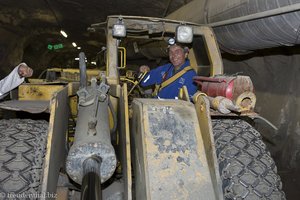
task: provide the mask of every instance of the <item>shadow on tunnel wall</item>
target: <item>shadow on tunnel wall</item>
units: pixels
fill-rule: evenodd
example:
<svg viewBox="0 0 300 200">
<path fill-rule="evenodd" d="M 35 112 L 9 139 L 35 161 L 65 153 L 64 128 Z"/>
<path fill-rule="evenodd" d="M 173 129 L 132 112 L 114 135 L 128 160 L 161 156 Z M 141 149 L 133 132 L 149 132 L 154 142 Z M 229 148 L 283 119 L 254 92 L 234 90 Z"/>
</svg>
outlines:
<svg viewBox="0 0 300 200">
<path fill-rule="evenodd" d="M 257 51 L 251 54 L 241 56 L 237 56 L 223 53 L 224 69 L 225 74 L 234 74 L 238 73 L 250 76 L 255 87 L 255 92 L 257 97 L 256 112 L 270 121 L 279 129 L 275 131 L 261 124 L 257 124 L 257 128 L 262 134 L 266 138 L 266 142 L 276 163 L 278 170 L 283 182 L 283 188 L 288 199 L 298 199 L 300 195 L 300 108 L 300 47 L 284 47 Z"/>
</svg>

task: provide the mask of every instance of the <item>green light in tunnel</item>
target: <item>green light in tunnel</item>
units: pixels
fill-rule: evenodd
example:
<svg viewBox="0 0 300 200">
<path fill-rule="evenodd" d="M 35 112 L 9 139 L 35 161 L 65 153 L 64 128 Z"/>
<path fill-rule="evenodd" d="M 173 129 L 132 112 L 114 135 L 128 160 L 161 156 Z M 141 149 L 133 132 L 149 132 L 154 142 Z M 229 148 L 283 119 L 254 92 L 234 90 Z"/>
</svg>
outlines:
<svg viewBox="0 0 300 200">
<path fill-rule="evenodd" d="M 54 45 L 48 44 L 47 48 L 50 50 L 54 50 L 61 49 L 63 48 L 63 44 L 59 43 L 61 44 L 56 44 Z"/>
<path fill-rule="evenodd" d="M 63 48 L 63 44 L 58 44 L 54 45 L 54 47 L 55 51 L 56 49 L 60 49 Z"/>
</svg>

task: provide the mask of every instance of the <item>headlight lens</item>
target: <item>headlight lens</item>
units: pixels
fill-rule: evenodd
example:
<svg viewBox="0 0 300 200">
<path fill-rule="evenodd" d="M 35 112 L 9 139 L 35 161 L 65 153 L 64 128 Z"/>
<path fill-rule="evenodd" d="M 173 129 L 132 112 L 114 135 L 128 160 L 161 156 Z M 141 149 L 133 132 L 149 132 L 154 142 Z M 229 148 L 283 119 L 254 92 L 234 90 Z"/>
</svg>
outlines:
<svg viewBox="0 0 300 200">
<path fill-rule="evenodd" d="M 176 28 L 176 41 L 180 43 L 191 43 L 193 40 L 193 31 L 192 27 L 184 25 L 181 25 Z"/>
<path fill-rule="evenodd" d="M 112 33 L 114 37 L 126 37 L 126 28 L 124 24 L 117 24 L 113 25 L 113 28 Z"/>
</svg>

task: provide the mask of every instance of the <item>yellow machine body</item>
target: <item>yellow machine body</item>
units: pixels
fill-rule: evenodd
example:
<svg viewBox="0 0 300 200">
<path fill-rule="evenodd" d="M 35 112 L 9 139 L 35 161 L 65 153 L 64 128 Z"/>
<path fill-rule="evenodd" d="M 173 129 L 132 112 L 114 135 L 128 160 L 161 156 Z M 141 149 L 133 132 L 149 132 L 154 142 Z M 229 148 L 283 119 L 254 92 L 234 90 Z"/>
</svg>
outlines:
<svg viewBox="0 0 300 200">
<path fill-rule="evenodd" d="M 127 69 L 130 64 L 127 58 L 127 52 L 125 47 L 118 47 L 117 39 L 112 36 L 112 27 L 119 20 L 119 16 L 109 16 L 107 23 L 106 79 L 109 86 L 109 98 L 113 108 L 110 112 L 109 117 L 110 128 L 117 124 L 117 131 L 111 134 L 116 135 L 114 143 L 117 149 L 118 166 L 116 171 L 120 170 L 123 178 L 121 186 L 122 199 L 130 200 L 134 199 L 196 199 L 217 200 L 222 199 L 222 191 L 212 136 L 208 103 L 199 96 L 199 102 L 195 104 L 191 103 L 187 93 L 187 88 L 182 88 L 180 96 L 181 100 L 166 100 L 134 98 L 129 101 L 128 91 L 130 91 L 132 86 L 137 84 L 132 69 Z M 15 105 L 26 102 L 33 104 L 37 102 L 50 102 L 47 107 L 50 113 L 49 132 L 42 186 L 42 192 L 55 191 L 59 170 L 65 160 L 65 147 L 67 139 L 67 127 L 70 115 L 76 120 L 78 99 L 76 93 L 79 87 L 79 69 L 65 69 L 56 68 L 47 70 L 50 74 L 57 73 L 57 79 L 52 82 L 33 80 L 31 84 L 25 84 L 20 87 L 18 93 L 18 101 Z M 210 69 L 212 75 L 223 73 L 223 67 L 218 47 L 213 33 L 209 27 L 189 24 L 193 29 L 195 35 L 201 36 L 204 40 L 208 58 L 211 64 Z M 123 23 L 138 33 L 151 27 L 154 31 L 174 33 L 180 22 L 171 20 L 139 17 L 123 17 Z M 87 70 L 87 81 L 93 76 L 99 79 L 102 72 L 98 70 Z M 198 64 L 196 57 L 191 48 L 190 60 L 197 71 Z M 113 199 L 110 189 L 103 190 L 103 197 Z M 127 71 L 125 76 L 120 76 L 119 70 Z M 117 120 L 113 120 L 112 112 L 117 113 Z M 202 107 L 202 112 L 197 112 L 196 105 Z M 67 191 L 61 188 L 56 191 L 64 192 Z M 25 106 L 18 109 L 24 111 Z"/>
</svg>

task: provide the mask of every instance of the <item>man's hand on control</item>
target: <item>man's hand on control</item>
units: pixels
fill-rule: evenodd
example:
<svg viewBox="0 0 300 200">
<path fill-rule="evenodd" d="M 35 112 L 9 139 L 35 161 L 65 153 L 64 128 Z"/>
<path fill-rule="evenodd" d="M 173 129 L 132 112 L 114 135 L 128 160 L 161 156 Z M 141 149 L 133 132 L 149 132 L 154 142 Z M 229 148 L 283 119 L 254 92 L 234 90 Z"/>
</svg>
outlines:
<svg viewBox="0 0 300 200">
<path fill-rule="evenodd" d="M 21 63 L 20 65 L 19 63 L 18 73 L 20 77 L 24 77 L 28 78 L 26 77 L 31 77 L 33 73 L 33 70 L 29 67 L 28 67 L 26 63 Z"/>
<path fill-rule="evenodd" d="M 142 73 L 149 72 L 150 71 L 150 67 L 146 65 L 142 65 L 141 67 L 140 65 L 139 71 Z"/>
</svg>

